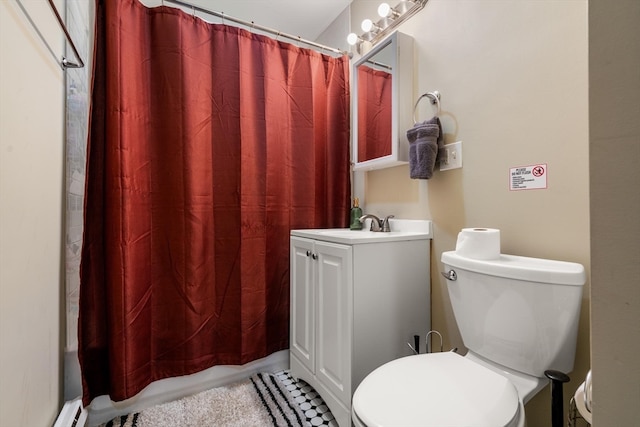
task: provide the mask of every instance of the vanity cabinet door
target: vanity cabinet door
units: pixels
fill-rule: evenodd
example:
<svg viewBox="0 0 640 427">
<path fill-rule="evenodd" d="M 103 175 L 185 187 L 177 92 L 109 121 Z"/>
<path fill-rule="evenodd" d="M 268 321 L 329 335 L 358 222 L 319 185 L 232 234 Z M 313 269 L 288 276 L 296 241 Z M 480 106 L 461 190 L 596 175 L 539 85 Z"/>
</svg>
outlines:
<svg viewBox="0 0 640 427">
<path fill-rule="evenodd" d="M 291 279 L 290 312 L 290 350 L 310 373 L 315 373 L 315 308 L 314 261 L 312 257 L 314 246 L 314 240 L 292 237 L 290 248 L 290 275 Z"/>
<path fill-rule="evenodd" d="M 351 363 L 353 300 L 352 246 L 348 246 L 316 241 L 315 246 L 315 253 L 317 254 L 316 267 L 317 312 L 316 343 L 316 376 L 346 407 L 350 407 L 351 395 Z"/>
</svg>

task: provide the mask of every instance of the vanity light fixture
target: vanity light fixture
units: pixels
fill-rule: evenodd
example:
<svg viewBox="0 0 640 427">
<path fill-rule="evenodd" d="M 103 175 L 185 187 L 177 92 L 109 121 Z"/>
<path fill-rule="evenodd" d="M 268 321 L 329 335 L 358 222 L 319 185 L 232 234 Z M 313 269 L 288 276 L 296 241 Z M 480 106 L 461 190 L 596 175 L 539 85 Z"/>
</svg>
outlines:
<svg viewBox="0 0 640 427">
<path fill-rule="evenodd" d="M 356 47 L 358 53 L 361 53 L 362 42 L 366 41 L 374 45 L 390 33 L 396 27 L 422 9 L 426 4 L 428 0 L 402 0 L 392 9 L 388 3 L 382 3 L 378 8 L 378 14 L 380 18 L 375 24 L 371 19 L 366 19 L 362 22 L 361 27 L 364 33 L 359 36 L 354 33 L 350 33 L 347 37 L 347 42 L 351 45 Z"/>
</svg>

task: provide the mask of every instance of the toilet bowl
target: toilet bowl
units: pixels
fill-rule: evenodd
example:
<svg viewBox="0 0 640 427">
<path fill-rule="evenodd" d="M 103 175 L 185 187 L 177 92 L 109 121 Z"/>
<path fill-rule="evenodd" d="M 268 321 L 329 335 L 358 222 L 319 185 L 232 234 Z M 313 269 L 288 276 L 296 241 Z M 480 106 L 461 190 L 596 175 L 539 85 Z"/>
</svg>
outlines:
<svg viewBox="0 0 640 427">
<path fill-rule="evenodd" d="M 454 352 L 444 352 L 411 356 L 392 361 L 376 369 L 364 379 L 355 392 L 352 405 L 352 421 L 356 427 L 412 427 L 455 427 L 466 426 L 489 427 L 524 427 L 523 403 L 514 384 L 505 377 L 484 366 Z"/>
</svg>

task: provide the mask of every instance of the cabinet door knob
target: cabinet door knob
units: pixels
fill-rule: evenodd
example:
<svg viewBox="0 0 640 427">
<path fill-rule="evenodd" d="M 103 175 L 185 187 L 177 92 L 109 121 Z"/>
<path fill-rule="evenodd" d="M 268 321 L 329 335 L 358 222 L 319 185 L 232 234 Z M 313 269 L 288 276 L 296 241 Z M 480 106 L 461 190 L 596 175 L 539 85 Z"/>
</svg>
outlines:
<svg viewBox="0 0 640 427">
<path fill-rule="evenodd" d="M 317 254 L 313 253 L 315 254 L 312 254 L 312 259 L 317 260 L 318 257 Z"/>
<path fill-rule="evenodd" d="M 307 250 L 306 253 L 306 255 L 307 257 L 311 255 L 311 251 Z"/>
</svg>

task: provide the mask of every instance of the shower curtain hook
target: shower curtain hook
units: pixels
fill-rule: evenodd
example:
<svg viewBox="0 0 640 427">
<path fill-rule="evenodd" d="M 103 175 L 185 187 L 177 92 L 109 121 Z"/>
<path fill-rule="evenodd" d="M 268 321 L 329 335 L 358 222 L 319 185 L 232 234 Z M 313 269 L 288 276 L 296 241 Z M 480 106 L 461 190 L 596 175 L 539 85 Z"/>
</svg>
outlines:
<svg viewBox="0 0 640 427">
<path fill-rule="evenodd" d="M 224 12 L 221 12 L 222 25 L 225 25 L 225 21 L 224 18 L 225 20 Z"/>
<path fill-rule="evenodd" d="M 193 15 L 194 19 L 196 17 L 196 13 L 195 6 L 192 6 Z"/>
<path fill-rule="evenodd" d="M 251 21 L 250 31 L 253 32 L 255 24 L 255 22 L 253 21 Z"/>
<path fill-rule="evenodd" d="M 277 32 L 275 40 L 278 41 L 279 35 L 280 37 L 281 32 L 279 29 L 278 32 Z"/>
</svg>

